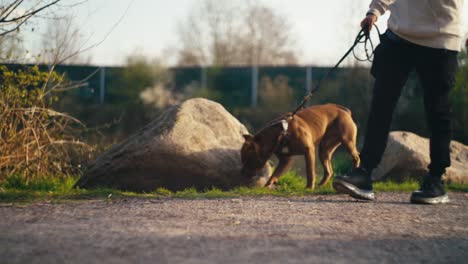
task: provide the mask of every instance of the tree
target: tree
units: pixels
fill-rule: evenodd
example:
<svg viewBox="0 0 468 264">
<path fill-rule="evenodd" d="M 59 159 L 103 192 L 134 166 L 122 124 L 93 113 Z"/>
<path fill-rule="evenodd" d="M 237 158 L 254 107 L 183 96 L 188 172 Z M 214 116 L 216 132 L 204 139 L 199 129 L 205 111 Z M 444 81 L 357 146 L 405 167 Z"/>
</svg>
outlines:
<svg viewBox="0 0 468 264">
<path fill-rule="evenodd" d="M 23 46 L 23 37 L 20 31 L 20 27 L 26 24 L 32 17 L 41 12 L 42 12 L 56 4 L 60 1 L 43 1 L 45 0 L 38 1 L 34 4 L 28 3 L 25 1 L 16 0 L 14 1 L 0 1 L 0 62 L 5 63 L 11 63 L 22 59 L 27 55 L 28 51 L 25 50 Z"/>
<path fill-rule="evenodd" d="M 290 26 L 287 21 L 276 13 L 271 8 L 258 4 L 248 7 L 246 18 L 247 29 L 241 42 L 241 52 L 242 60 L 248 64 L 252 65 L 269 64 L 296 64 L 296 57 L 294 52 L 290 49 L 292 42 L 290 30 Z"/>
<path fill-rule="evenodd" d="M 231 66 L 236 65 L 256 65 L 267 64 L 271 65 L 282 64 L 296 64 L 296 56 L 293 47 L 291 28 L 286 19 L 269 7 L 257 1 L 250 1 L 240 4 L 236 1 L 218 0 L 205 0 L 192 10 L 186 21 L 180 25 L 179 36 L 182 46 L 179 52 L 178 63 L 183 66 L 200 65 Z"/>
<path fill-rule="evenodd" d="M 94 43 L 87 43 L 87 41 L 78 41 L 82 38 L 78 27 L 74 25 L 73 19 L 66 15 L 71 10 L 75 7 L 86 3 L 89 1 L 75 0 L 65 1 L 66 5 L 62 0 L 36 0 L 32 1 L 16 0 L 0 0 L 0 43 L 2 37 L 9 36 L 17 33 L 27 25 L 30 30 L 37 34 L 37 28 L 38 24 L 31 22 L 40 20 L 49 22 L 48 28 L 43 39 L 43 45 L 45 50 L 40 50 L 38 55 L 33 56 L 34 61 L 29 58 L 29 62 L 46 62 L 52 64 L 60 64 L 65 62 L 69 63 L 82 62 L 82 57 L 76 56 L 98 46 L 107 38 L 122 20 L 127 13 L 134 1 L 129 3 L 124 13 L 112 26 L 102 39 Z M 2 55 L 0 52 L 0 59 L 4 60 Z"/>
<path fill-rule="evenodd" d="M 25 54 L 22 45 L 23 40 L 21 34 L 17 32 L 13 32 L 13 33 L 6 35 L 0 36 L 0 62 L 3 63 L 11 63 L 16 61 Z"/>
<path fill-rule="evenodd" d="M 39 0 L 34 2 L 21 0 L 12 0 L 8 1 L 4 1 L 0 2 L 0 36 L 4 36 L 13 32 L 17 31 L 33 17 L 40 13 L 41 13 L 53 6 L 58 4 L 62 0 Z"/>
<path fill-rule="evenodd" d="M 17 0 L 13 1 L 0 1 L 0 61 L 9 63 L 20 62 L 61 63 L 58 59 L 62 59 L 68 57 L 72 57 L 71 46 L 76 48 L 78 44 L 78 32 L 77 28 L 73 26 L 71 18 L 63 15 L 63 6 L 59 6 L 60 0 L 42 0 L 32 1 Z M 24 47 L 23 37 L 27 37 L 24 28 L 26 25 L 33 34 L 40 34 L 37 28 L 37 23 L 32 22 L 34 17 L 49 22 L 47 30 L 43 38 L 42 50 L 37 50 L 40 55 L 34 55 Z M 76 5 L 78 3 L 69 3 L 68 7 Z"/>
<path fill-rule="evenodd" d="M 49 65 L 67 63 L 69 64 L 86 63 L 86 59 L 80 57 L 81 53 L 80 51 L 82 47 L 82 36 L 79 29 L 76 25 L 72 16 L 64 16 L 58 20 L 58 24 L 56 20 L 49 21 L 46 32 L 42 35 L 42 49 L 40 57 L 38 58 L 38 62 L 49 64 Z"/>
</svg>

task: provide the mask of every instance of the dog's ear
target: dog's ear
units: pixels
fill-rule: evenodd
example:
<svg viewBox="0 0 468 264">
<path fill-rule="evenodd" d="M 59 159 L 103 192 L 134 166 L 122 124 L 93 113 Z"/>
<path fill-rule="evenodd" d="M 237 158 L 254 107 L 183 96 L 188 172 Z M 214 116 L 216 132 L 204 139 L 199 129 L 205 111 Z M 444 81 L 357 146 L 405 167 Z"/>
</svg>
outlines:
<svg viewBox="0 0 468 264">
<path fill-rule="evenodd" d="M 246 142 L 251 142 L 255 139 L 254 138 L 252 135 L 248 134 L 244 134 L 243 136 Z"/>
</svg>

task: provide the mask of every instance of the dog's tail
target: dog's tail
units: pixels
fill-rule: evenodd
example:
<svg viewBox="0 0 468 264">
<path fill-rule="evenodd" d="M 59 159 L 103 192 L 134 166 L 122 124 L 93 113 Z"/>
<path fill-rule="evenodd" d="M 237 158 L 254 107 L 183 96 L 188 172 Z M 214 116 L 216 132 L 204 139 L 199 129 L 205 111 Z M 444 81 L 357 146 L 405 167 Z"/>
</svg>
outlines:
<svg viewBox="0 0 468 264">
<path fill-rule="evenodd" d="M 336 104 L 334 104 L 335 106 L 345 111 L 351 115 L 352 115 L 352 114 L 351 110 L 343 106 Z"/>
<path fill-rule="evenodd" d="M 349 113 L 349 114 L 354 122 L 355 123 L 357 123 L 357 121 L 353 115 L 351 110 L 343 106 L 335 104 L 336 107 L 348 113 Z"/>
</svg>

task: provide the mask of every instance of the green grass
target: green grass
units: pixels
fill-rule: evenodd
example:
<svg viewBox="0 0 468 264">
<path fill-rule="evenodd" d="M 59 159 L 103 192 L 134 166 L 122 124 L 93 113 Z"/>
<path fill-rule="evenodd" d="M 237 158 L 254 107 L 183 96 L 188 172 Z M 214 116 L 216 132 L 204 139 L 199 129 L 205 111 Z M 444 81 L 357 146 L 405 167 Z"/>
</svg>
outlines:
<svg viewBox="0 0 468 264">
<path fill-rule="evenodd" d="M 468 184 L 449 184 L 448 187 L 449 190 L 455 192 L 468 192 Z"/>
<path fill-rule="evenodd" d="M 95 189 L 91 190 L 77 189 L 72 188 L 78 178 L 71 177 L 60 179 L 39 179 L 26 182 L 21 176 L 13 176 L 0 183 L 0 202 L 6 203 L 29 202 L 41 200 L 51 200 L 56 201 L 86 199 L 105 199 L 128 198 L 158 198 L 203 199 L 230 198 L 250 196 L 250 197 L 269 196 L 278 196 L 282 197 L 299 196 L 322 194 L 334 194 L 335 192 L 331 185 L 331 181 L 325 186 L 319 187 L 312 191 L 305 188 L 306 183 L 305 179 L 299 176 L 295 172 L 291 171 L 281 177 L 275 190 L 271 190 L 266 188 L 257 188 L 239 187 L 229 191 L 224 191 L 214 188 L 199 192 L 195 188 L 191 188 L 181 191 L 173 192 L 164 188 L 159 188 L 150 193 L 140 193 L 126 192 L 113 189 Z M 374 187 L 377 192 L 410 192 L 418 189 L 419 185 L 417 182 L 411 181 L 402 183 L 387 182 L 375 183 Z M 447 186 L 450 191 L 463 192 L 468 192 L 468 185 L 450 184 Z"/>
<path fill-rule="evenodd" d="M 401 183 L 389 182 L 378 182 L 373 184 L 374 190 L 377 192 L 411 192 L 418 189 L 419 187 L 419 183 L 415 181 L 409 181 Z"/>
</svg>

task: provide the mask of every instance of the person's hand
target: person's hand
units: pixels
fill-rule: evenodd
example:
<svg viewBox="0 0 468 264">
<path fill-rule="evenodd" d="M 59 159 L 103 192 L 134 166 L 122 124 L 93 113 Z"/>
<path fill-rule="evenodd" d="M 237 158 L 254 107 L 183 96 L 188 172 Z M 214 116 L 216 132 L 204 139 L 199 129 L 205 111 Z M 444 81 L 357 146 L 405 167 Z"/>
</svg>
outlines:
<svg viewBox="0 0 468 264">
<path fill-rule="evenodd" d="M 367 34 L 368 33 L 372 30 L 372 29 L 378 17 L 373 14 L 368 14 L 361 22 L 361 28 L 365 30 Z"/>
</svg>

